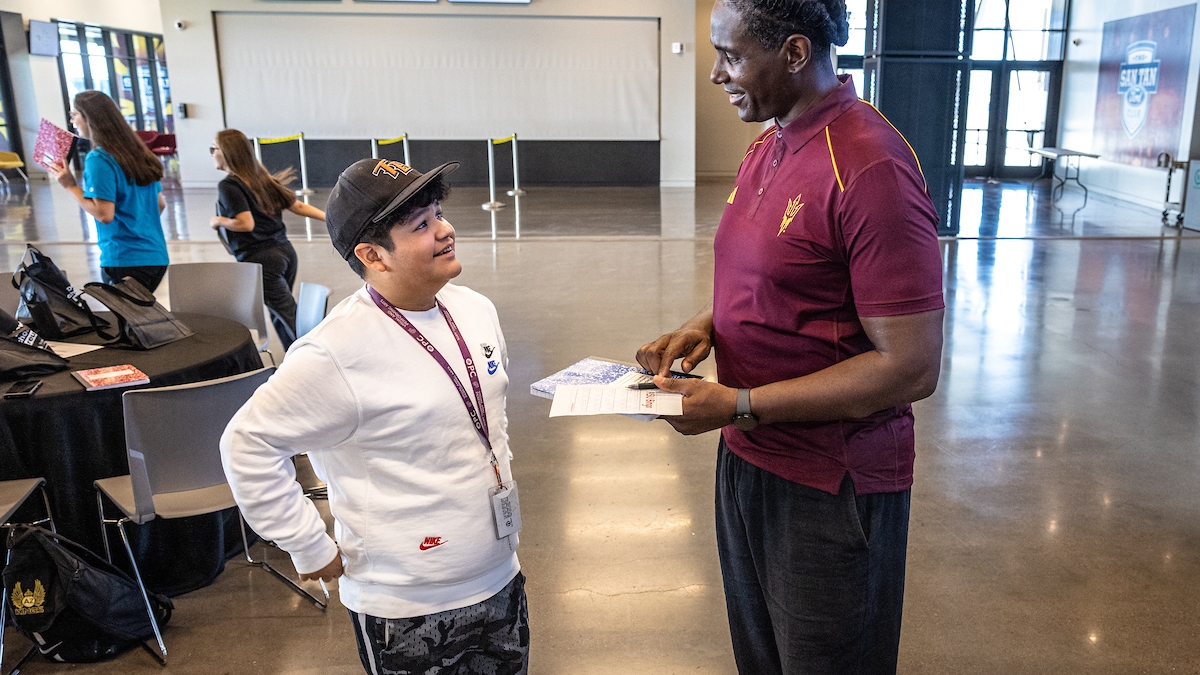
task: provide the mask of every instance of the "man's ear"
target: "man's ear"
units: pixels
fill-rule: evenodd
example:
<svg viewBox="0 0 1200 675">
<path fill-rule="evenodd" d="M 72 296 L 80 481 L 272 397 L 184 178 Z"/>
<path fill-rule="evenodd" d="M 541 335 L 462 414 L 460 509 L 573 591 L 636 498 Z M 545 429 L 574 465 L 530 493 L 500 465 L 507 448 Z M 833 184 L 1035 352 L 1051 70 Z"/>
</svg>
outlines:
<svg viewBox="0 0 1200 675">
<path fill-rule="evenodd" d="M 787 60 L 788 72 L 792 74 L 798 73 L 809 64 L 813 56 L 813 47 L 810 39 L 802 34 L 793 34 L 785 41 L 781 49 L 783 57 Z"/>
<path fill-rule="evenodd" d="M 380 253 L 380 248 L 377 244 L 362 243 L 358 243 L 354 250 L 354 254 L 366 268 L 374 270 L 380 273 L 386 273 L 388 268 Z"/>
</svg>

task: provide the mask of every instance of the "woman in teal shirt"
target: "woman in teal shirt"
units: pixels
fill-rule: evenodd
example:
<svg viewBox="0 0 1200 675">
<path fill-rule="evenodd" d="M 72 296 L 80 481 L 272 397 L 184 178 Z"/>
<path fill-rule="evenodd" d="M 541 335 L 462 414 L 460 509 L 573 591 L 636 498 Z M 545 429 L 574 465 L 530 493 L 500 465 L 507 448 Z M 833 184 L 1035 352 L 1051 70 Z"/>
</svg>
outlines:
<svg viewBox="0 0 1200 675">
<path fill-rule="evenodd" d="M 60 184 L 76 197 L 84 210 L 98 221 L 98 241 L 101 251 L 100 270 L 105 282 L 114 283 L 129 275 L 151 291 L 155 290 L 165 274 L 169 259 L 159 216 L 165 205 L 161 192 L 162 167 L 158 159 L 134 133 L 109 97 L 98 91 L 83 91 L 75 97 L 70 119 L 82 137 L 92 141 L 93 148 L 84 159 L 83 188 L 78 185 L 72 173 L 63 163 L 50 167 L 50 172 Z"/>
</svg>

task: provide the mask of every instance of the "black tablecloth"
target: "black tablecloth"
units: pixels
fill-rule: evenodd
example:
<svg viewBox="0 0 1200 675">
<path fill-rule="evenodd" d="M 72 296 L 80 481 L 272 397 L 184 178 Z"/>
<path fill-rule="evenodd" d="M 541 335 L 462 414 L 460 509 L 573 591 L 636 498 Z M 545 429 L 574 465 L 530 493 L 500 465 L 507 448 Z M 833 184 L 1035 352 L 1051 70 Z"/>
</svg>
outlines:
<svg viewBox="0 0 1200 675">
<path fill-rule="evenodd" d="M 33 398 L 0 400 L 4 430 L 0 428 L 0 479 L 45 477 L 53 513 L 59 532 L 103 555 L 93 480 L 128 474 L 121 396 L 129 387 L 87 392 L 70 371 L 130 363 L 151 377 L 147 387 L 168 386 L 229 376 L 257 369 L 263 365 L 248 330 L 241 324 L 212 316 L 180 313 L 176 316 L 196 333 L 191 337 L 147 351 L 106 348 L 71 358 L 71 369 L 45 378 Z M 216 514 L 171 520 L 157 519 L 141 526 L 127 525 L 137 562 L 148 588 L 172 595 L 208 585 L 222 570 L 226 558 L 242 549 L 235 509 Z M 121 565 L 126 557 L 114 527 L 109 531 L 114 561 Z M 18 515 L 37 518 L 42 510 L 40 504 L 30 504 Z M 95 334 L 72 341 L 96 343 Z M 110 504 L 105 507 L 110 516 L 120 513 Z"/>
</svg>

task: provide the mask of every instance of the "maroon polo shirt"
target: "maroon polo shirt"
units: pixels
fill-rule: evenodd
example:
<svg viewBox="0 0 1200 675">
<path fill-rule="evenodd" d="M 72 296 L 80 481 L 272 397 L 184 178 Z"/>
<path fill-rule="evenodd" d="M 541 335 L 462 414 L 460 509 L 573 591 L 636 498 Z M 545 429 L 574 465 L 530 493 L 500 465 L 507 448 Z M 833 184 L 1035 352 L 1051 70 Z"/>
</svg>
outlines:
<svg viewBox="0 0 1200 675">
<path fill-rule="evenodd" d="M 900 133 L 871 105 L 859 100 L 847 75 L 840 86 L 785 128 L 772 127 L 754 142 L 744 160 L 715 238 L 714 335 L 719 382 L 730 387 L 749 388 L 808 375 L 874 348 L 859 319 L 912 314 L 943 308 L 941 259 L 936 232 L 937 217 L 915 154 Z M 747 434 L 727 425 L 722 432 L 730 450 L 753 465 L 792 481 L 835 494 L 845 474 L 850 472 L 858 494 L 902 491 L 911 487 L 915 452 L 912 407 L 904 404 L 860 419 L 764 425 Z"/>
</svg>

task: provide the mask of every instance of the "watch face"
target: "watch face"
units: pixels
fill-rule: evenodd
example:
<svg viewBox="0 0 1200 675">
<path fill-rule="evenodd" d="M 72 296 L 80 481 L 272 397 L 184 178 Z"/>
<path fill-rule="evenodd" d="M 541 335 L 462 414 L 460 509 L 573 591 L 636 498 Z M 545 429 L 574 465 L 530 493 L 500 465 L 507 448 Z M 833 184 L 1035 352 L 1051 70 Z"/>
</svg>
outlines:
<svg viewBox="0 0 1200 675">
<path fill-rule="evenodd" d="M 758 425 L 758 419 L 752 414 L 736 415 L 733 422 L 735 428 L 744 432 L 753 431 Z"/>
</svg>

